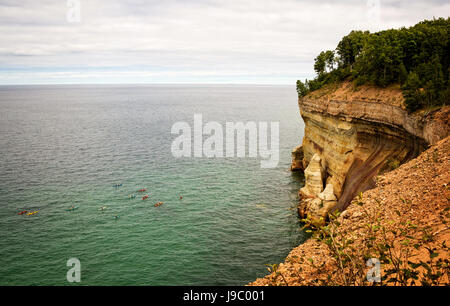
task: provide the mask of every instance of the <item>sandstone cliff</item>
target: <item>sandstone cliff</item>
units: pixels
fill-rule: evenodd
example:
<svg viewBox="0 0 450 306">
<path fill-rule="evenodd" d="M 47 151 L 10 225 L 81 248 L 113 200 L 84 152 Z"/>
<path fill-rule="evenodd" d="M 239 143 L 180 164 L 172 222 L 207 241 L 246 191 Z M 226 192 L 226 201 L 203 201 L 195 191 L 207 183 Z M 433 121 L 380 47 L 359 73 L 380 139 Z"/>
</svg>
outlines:
<svg viewBox="0 0 450 306">
<path fill-rule="evenodd" d="M 450 171 L 450 135 L 410 161 L 390 172 L 377 176 L 376 188 L 367 191 L 352 201 L 350 205 L 337 219 L 339 225 L 334 227 L 333 238 L 345 258 L 351 258 L 340 268 L 339 259 L 333 251 L 333 244 L 329 244 L 326 240 L 314 237 L 292 250 L 283 263 L 279 264 L 276 271 L 256 280 L 248 285 L 264 286 L 329 285 L 374 285 L 366 280 L 366 274 L 369 268 L 366 264 L 367 256 L 382 259 L 376 250 L 378 245 L 383 247 L 389 242 L 389 253 L 397 258 L 398 268 L 393 267 L 392 262 L 386 259 L 381 266 L 381 285 L 430 285 L 435 284 L 448 286 L 450 282 L 449 262 L 450 230 Z M 391 269 L 409 276 L 401 282 L 386 282 L 392 276 Z M 382 228 L 383 232 L 378 231 L 374 241 L 373 232 Z M 349 277 L 344 280 L 343 275 Z"/>
<path fill-rule="evenodd" d="M 363 85 L 356 90 L 351 83 L 345 82 L 337 86 L 324 88 L 299 99 L 300 112 L 305 124 L 305 132 L 302 145 L 295 148 L 292 154 L 293 160 L 291 170 L 305 170 L 306 185 L 299 192 L 300 197 L 299 212 L 302 217 L 308 217 L 318 220 L 325 217 L 330 210 L 344 210 L 358 193 L 374 187 L 374 177 L 381 171 L 395 168 L 399 165 L 417 156 L 429 146 L 434 144 L 448 135 L 450 110 L 448 106 L 426 113 L 408 114 L 403 105 L 403 96 L 397 85 L 382 89 Z M 326 189 L 326 199 L 323 193 Z"/>
</svg>

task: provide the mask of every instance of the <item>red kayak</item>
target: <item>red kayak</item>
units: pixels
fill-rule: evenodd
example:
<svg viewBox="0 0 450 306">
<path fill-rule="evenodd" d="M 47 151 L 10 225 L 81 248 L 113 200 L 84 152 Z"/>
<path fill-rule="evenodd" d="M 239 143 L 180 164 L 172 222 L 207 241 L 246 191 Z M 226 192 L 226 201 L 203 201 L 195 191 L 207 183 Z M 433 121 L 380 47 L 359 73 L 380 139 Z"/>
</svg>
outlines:
<svg viewBox="0 0 450 306">
<path fill-rule="evenodd" d="M 18 213 L 18 215 L 22 215 L 28 212 L 25 210 L 26 211 L 22 211 Z"/>
<path fill-rule="evenodd" d="M 141 199 L 143 200 L 147 199 L 149 196 L 150 195 L 146 195 Z"/>
<path fill-rule="evenodd" d="M 139 192 L 144 192 L 148 189 L 144 188 L 139 190 L 137 191 Z"/>
</svg>

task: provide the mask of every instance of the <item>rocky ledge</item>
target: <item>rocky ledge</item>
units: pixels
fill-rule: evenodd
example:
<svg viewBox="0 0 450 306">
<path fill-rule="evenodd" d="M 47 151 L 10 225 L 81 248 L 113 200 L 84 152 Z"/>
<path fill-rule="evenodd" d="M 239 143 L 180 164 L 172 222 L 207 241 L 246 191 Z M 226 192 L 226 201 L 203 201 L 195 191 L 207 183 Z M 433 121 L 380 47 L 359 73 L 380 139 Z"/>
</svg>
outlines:
<svg viewBox="0 0 450 306">
<path fill-rule="evenodd" d="M 383 89 L 364 86 L 355 90 L 351 83 L 343 83 L 336 87 L 322 89 L 299 99 L 300 113 L 305 124 L 305 134 L 302 144 L 293 150 L 291 171 L 303 170 L 305 174 L 305 185 L 299 192 L 300 199 L 299 210 L 301 217 L 307 217 L 318 222 L 324 221 L 331 210 L 344 211 L 356 195 L 375 186 L 374 179 L 379 173 L 394 169 L 403 163 L 416 157 L 430 145 L 435 144 L 449 134 L 449 121 L 450 107 L 446 106 L 432 111 L 410 114 L 403 108 L 403 97 L 399 88 L 394 86 Z"/>
<path fill-rule="evenodd" d="M 450 284 L 449 263 L 450 229 L 450 157 L 450 135 L 410 161 L 392 171 L 376 177 L 376 187 L 359 195 L 337 219 L 333 228 L 333 238 L 340 251 L 351 260 L 344 264 L 334 252 L 334 244 L 330 244 L 324 239 L 312 238 L 292 250 L 283 262 L 277 266 L 277 270 L 262 278 L 258 279 L 248 285 L 259 286 L 333 285 L 371 285 L 365 277 L 370 267 L 366 266 L 367 255 L 383 260 L 374 250 L 378 247 L 389 243 L 389 254 L 393 254 L 398 266 L 394 267 L 391 261 L 382 262 L 381 269 L 382 285 L 400 285 L 399 281 L 395 282 L 386 282 L 387 278 L 392 277 L 391 271 L 403 273 L 404 278 L 402 282 L 411 285 L 435 284 L 448 286 Z M 374 238 L 373 232 L 378 229 Z"/>
</svg>

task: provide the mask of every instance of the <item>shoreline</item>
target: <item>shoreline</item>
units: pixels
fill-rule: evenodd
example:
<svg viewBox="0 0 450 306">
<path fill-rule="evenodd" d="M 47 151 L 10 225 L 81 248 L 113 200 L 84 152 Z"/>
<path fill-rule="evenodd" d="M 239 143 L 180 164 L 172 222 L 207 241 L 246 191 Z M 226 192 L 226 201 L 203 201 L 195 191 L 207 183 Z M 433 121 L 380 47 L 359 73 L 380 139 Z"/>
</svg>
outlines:
<svg viewBox="0 0 450 306">
<path fill-rule="evenodd" d="M 406 262 L 420 265 L 412 271 L 418 272 L 418 280 L 410 279 L 408 284 L 419 285 L 430 280 L 424 265 L 433 266 L 440 261 L 448 263 L 450 239 L 450 233 L 448 225 L 450 221 L 450 172 L 450 135 L 412 160 L 389 172 L 377 177 L 377 187 L 363 193 L 336 219 L 340 224 L 336 229 L 336 237 L 355 241 L 353 245 L 359 249 L 354 251 L 346 250 L 356 261 L 363 251 L 376 251 L 368 246 L 371 233 L 367 228 L 367 224 L 375 224 L 378 217 L 380 225 L 391 231 L 404 228 L 405 233 L 389 237 L 393 252 Z M 312 237 L 305 242 L 292 250 L 283 262 L 279 264 L 277 273 L 272 273 L 247 284 L 251 286 L 284 286 L 286 278 L 288 286 L 307 285 L 346 285 L 340 277 L 342 271 L 338 267 L 338 262 L 329 245 L 322 240 Z M 435 285 L 450 285 L 448 270 L 445 266 L 438 271 L 446 271 Z M 392 268 L 392 264 L 382 263 L 382 277 Z M 371 285 L 363 278 L 354 281 L 351 285 Z M 369 269 L 360 257 L 360 262 L 365 268 L 364 273 Z M 382 241 L 377 233 L 375 241 Z M 410 240 L 409 245 L 404 245 L 406 239 Z M 424 235 L 428 235 L 428 240 L 424 240 Z M 431 249 L 434 253 L 429 253 L 427 248 Z"/>
</svg>

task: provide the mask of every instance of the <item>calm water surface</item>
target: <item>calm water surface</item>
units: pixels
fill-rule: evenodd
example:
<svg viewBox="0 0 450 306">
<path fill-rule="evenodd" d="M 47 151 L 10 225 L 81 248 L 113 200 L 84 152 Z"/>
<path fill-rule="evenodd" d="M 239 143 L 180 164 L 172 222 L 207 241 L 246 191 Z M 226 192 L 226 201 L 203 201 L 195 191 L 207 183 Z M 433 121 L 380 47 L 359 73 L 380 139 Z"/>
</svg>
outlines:
<svg viewBox="0 0 450 306">
<path fill-rule="evenodd" d="M 67 259 L 75 257 L 81 261 L 81 285 L 242 285 L 266 274 L 265 265 L 282 261 L 291 248 L 305 240 L 295 209 L 297 191 L 304 179 L 289 171 L 291 149 L 301 142 L 303 127 L 298 111 L 295 86 L 140 86 L 2 86 L 0 90 L 0 285 L 66 285 Z M 202 113 L 204 122 L 217 121 L 223 124 L 227 121 L 280 121 L 280 161 L 277 169 L 261 169 L 259 158 L 173 158 L 170 149 L 174 136 L 169 132 L 176 121 L 185 121 L 193 126 L 193 113 Z M 148 188 L 149 200 L 129 199 L 128 195 L 144 187 Z M 34 216 L 16 215 L 21 210 L 40 211 Z M 72 205 L 80 207 L 72 213 L 65 210 Z M 152 207 L 158 200 L 165 203 L 159 207 Z M 98 210 L 102 206 L 108 206 L 105 211 Z M 118 189 L 113 184 L 123 184 Z"/>
</svg>

